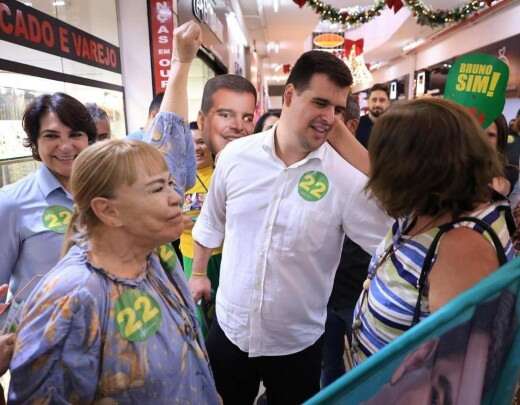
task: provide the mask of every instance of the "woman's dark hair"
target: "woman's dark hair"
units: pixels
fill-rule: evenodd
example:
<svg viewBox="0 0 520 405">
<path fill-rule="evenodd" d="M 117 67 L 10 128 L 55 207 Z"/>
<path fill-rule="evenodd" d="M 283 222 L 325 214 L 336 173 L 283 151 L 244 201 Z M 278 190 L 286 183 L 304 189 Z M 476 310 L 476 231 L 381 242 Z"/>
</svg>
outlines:
<svg viewBox="0 0 520 405">
<path fill-rule="evenodd" d="M 53 94 L 46 94 L 38 97 L 26 107 L 22 120 L 23 128 L 26 134 L 24 141 L 24 146 L 31 148 L 33 158 L 37 160 L 41 160 L 37 148 L 37 140 L 39 136 L 41 120 L 46 113 L 53 112 L 56 114 L 62 123 L 74 131 L 81 131 L 86 133 L 88 137 L 89 143 L 95 142 L 97 132 L 95 124 L 91 116 L 85 106 L 76 99 L 66 94 L 57 92 Z"/>
<path fill-rule="evenodd" d="M 257 121 L 254 128 L 253 133 L 258 133 L 263 131 L 264 124 L 267 119 L 272 116 L 275 117 L 280 118 L 280 113 L 271 111 L 272 112 L 267 112 L 261 115 Z"/>
<path fill-rule="evenodd" d="M 497 129 L 497 150 L 501 156 L 505 157 L 507 144 L 507 138 L 509 133 L 509 129 L 507 121 L 504 115 L 500 114 L 494 121 Z"/>
<path fill-rule="evenodd" d="M 439 99 L 420 99 L 395 106 L 379 118 L 373 126 L 369 143 L 369 153 L 371 164 L 371 174 L 367 188 L 378 200 L 389 215 L 396 218 L 412 215 L 423 215 L 434 216 L 450 213 L 455 217 L 465 212 L 473 210 L 476 204 L 490 201 L 491 193 L 489 185 L 494 177 L 503 176 L 503 168 L 497 154 L 490 145 L 484 131 L 475 119 L 462 107 L 452 102 Z"/>
</svg>

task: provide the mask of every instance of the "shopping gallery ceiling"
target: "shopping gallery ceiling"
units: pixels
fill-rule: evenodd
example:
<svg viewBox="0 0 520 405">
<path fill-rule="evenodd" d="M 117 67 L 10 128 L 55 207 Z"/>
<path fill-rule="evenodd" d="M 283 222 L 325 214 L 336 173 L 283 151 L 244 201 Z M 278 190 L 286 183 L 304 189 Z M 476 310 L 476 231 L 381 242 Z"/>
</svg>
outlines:
<svg viewBox="0 0 520 405">
<path fill-rule="evenodd" d="M 263 71 L 271 83 L 283 82 L 284 78 L 282 66 L 286 64 L 292 64 L 302 52 L 311 48 L 312 32 L 326 32 L 343 31 L 342 27 L 321 21 L 319 16 L 308 4 L 300 8 L 293 0 L 239 0 L 246 27 L 257 52 L 263 59 Z M 364 60 L 373 66 L 382 63 L 387 63 L 412 49 L 421 42 L 430 40 L 450 27 L 434 28 L 418 24 L 408 8 L 403 7 L 396 13 L 391 9 L 385 7 L 380 16 L 365 24 L 347 29 L 346 38 L 353 40 L 364 38 Z M 345 9 L 353 11 L 372 6 L 375 0 L 321 0 L 337 9 Z M 422 0 L 433 9 L 449 9 L 466 4 L 468 0 Z"/>
</svg>

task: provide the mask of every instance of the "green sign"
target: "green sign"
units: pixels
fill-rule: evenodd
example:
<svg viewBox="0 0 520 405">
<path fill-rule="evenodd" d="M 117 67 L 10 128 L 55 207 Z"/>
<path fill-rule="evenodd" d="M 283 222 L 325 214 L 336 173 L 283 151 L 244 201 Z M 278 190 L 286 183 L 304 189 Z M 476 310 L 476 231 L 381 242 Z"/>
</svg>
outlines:
<svg viewBox="0 0 520 405">
<path fill-rule="evenodd" d="M 121 335 L 126 339 L 132 341 L 143 341 L 157 332 L 161 324 L 162 318 L 161 311 L 159 306 L 152 296 L 146 293 L 135 289 L 129 289 L 123 293 L 115 303 L 115 318 L 117 327 Z"/>
<path fill-rule="evenodd" d="M 317 171 L 310 171 L 303 174 L 299 181 L 298 186 L 298 191 L 300 196 L 304 199 L 308 201 L 317 201 L 321 199 L 325 196 L 328 191 L 329 187 L 329 183 L 328 179 L 324 173 Z"/>
<path fill-rule="evenodd" d="M 54 232 L 63 234 L 65 233 L 70 222 L 72 215 L 71 209 L 62 206 L 54 205 L 46 208 L 43 214 L 42 221 L 44 226 L 48 229 Z"/>
<path fill-rule="evenodd" d="M 509 68 L 504 62 L 490 55 L 482 54 L 470 54 L 458 58 L 450 69 L 447 80 L 445 90 L 444 97 L 468 108 L 481 124 L 483 128 L 487 128 L 502 112 L 505 102 L 506 89 L 509 77 Z"/>
</svg>

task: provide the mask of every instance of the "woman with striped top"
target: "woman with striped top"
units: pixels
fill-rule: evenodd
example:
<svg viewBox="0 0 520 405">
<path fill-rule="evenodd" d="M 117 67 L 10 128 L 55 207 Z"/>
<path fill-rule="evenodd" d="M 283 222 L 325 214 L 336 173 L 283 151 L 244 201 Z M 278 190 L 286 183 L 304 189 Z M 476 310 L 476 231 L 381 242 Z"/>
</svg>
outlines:
<svg viewBox="0 0 520 405">
<path fill-rule="evenodd" d="M 514 256 L 510 238 L 510 210 L 506 201 L 498 200 L 489 186 L 493 178 L 502 175 L 502 168 L 496 153 L 490 146 L 480 125 L 461 107 L 448 101 L 435 99 L 420 99 L 392 108 L 376 122 L 372 132 L 369 147 L 371 173 L 367 188 L 391 217 L 398 218 L 371 261 L 368 277 L 354 313 L 353 336 L 354 361 L 358 363 L 379 350 L 424 318 L 492 272 Z"/>
</svg>

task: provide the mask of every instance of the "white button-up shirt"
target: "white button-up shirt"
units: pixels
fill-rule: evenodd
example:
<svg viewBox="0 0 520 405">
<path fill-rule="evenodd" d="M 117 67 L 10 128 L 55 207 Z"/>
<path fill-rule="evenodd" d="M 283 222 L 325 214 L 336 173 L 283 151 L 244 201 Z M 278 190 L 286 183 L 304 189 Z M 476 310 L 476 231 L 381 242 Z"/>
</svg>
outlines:
<svg viewBox="0 0 520 405">
<path fill-rule="evenodd" d="M 251 357 L 293 354 L 311 346 L 324 332 L 327 302 L 331 292 L 335 273 L 339 262 L 345 234 L 372 254 L 390 226 L 389 218 L 362 192 L 368 178 L 343 160 L 327 142 L 302 160 L 288 167 L 276 156 L 273 130 L 239 139 L 226 146 L 219 158 L 208 195 L 193 231 L 193 238 L 202 245 L 211 248 L 219 247 L 224 241 L 216 308 L 218 322 L 228 339 Z"/>
</svg>

